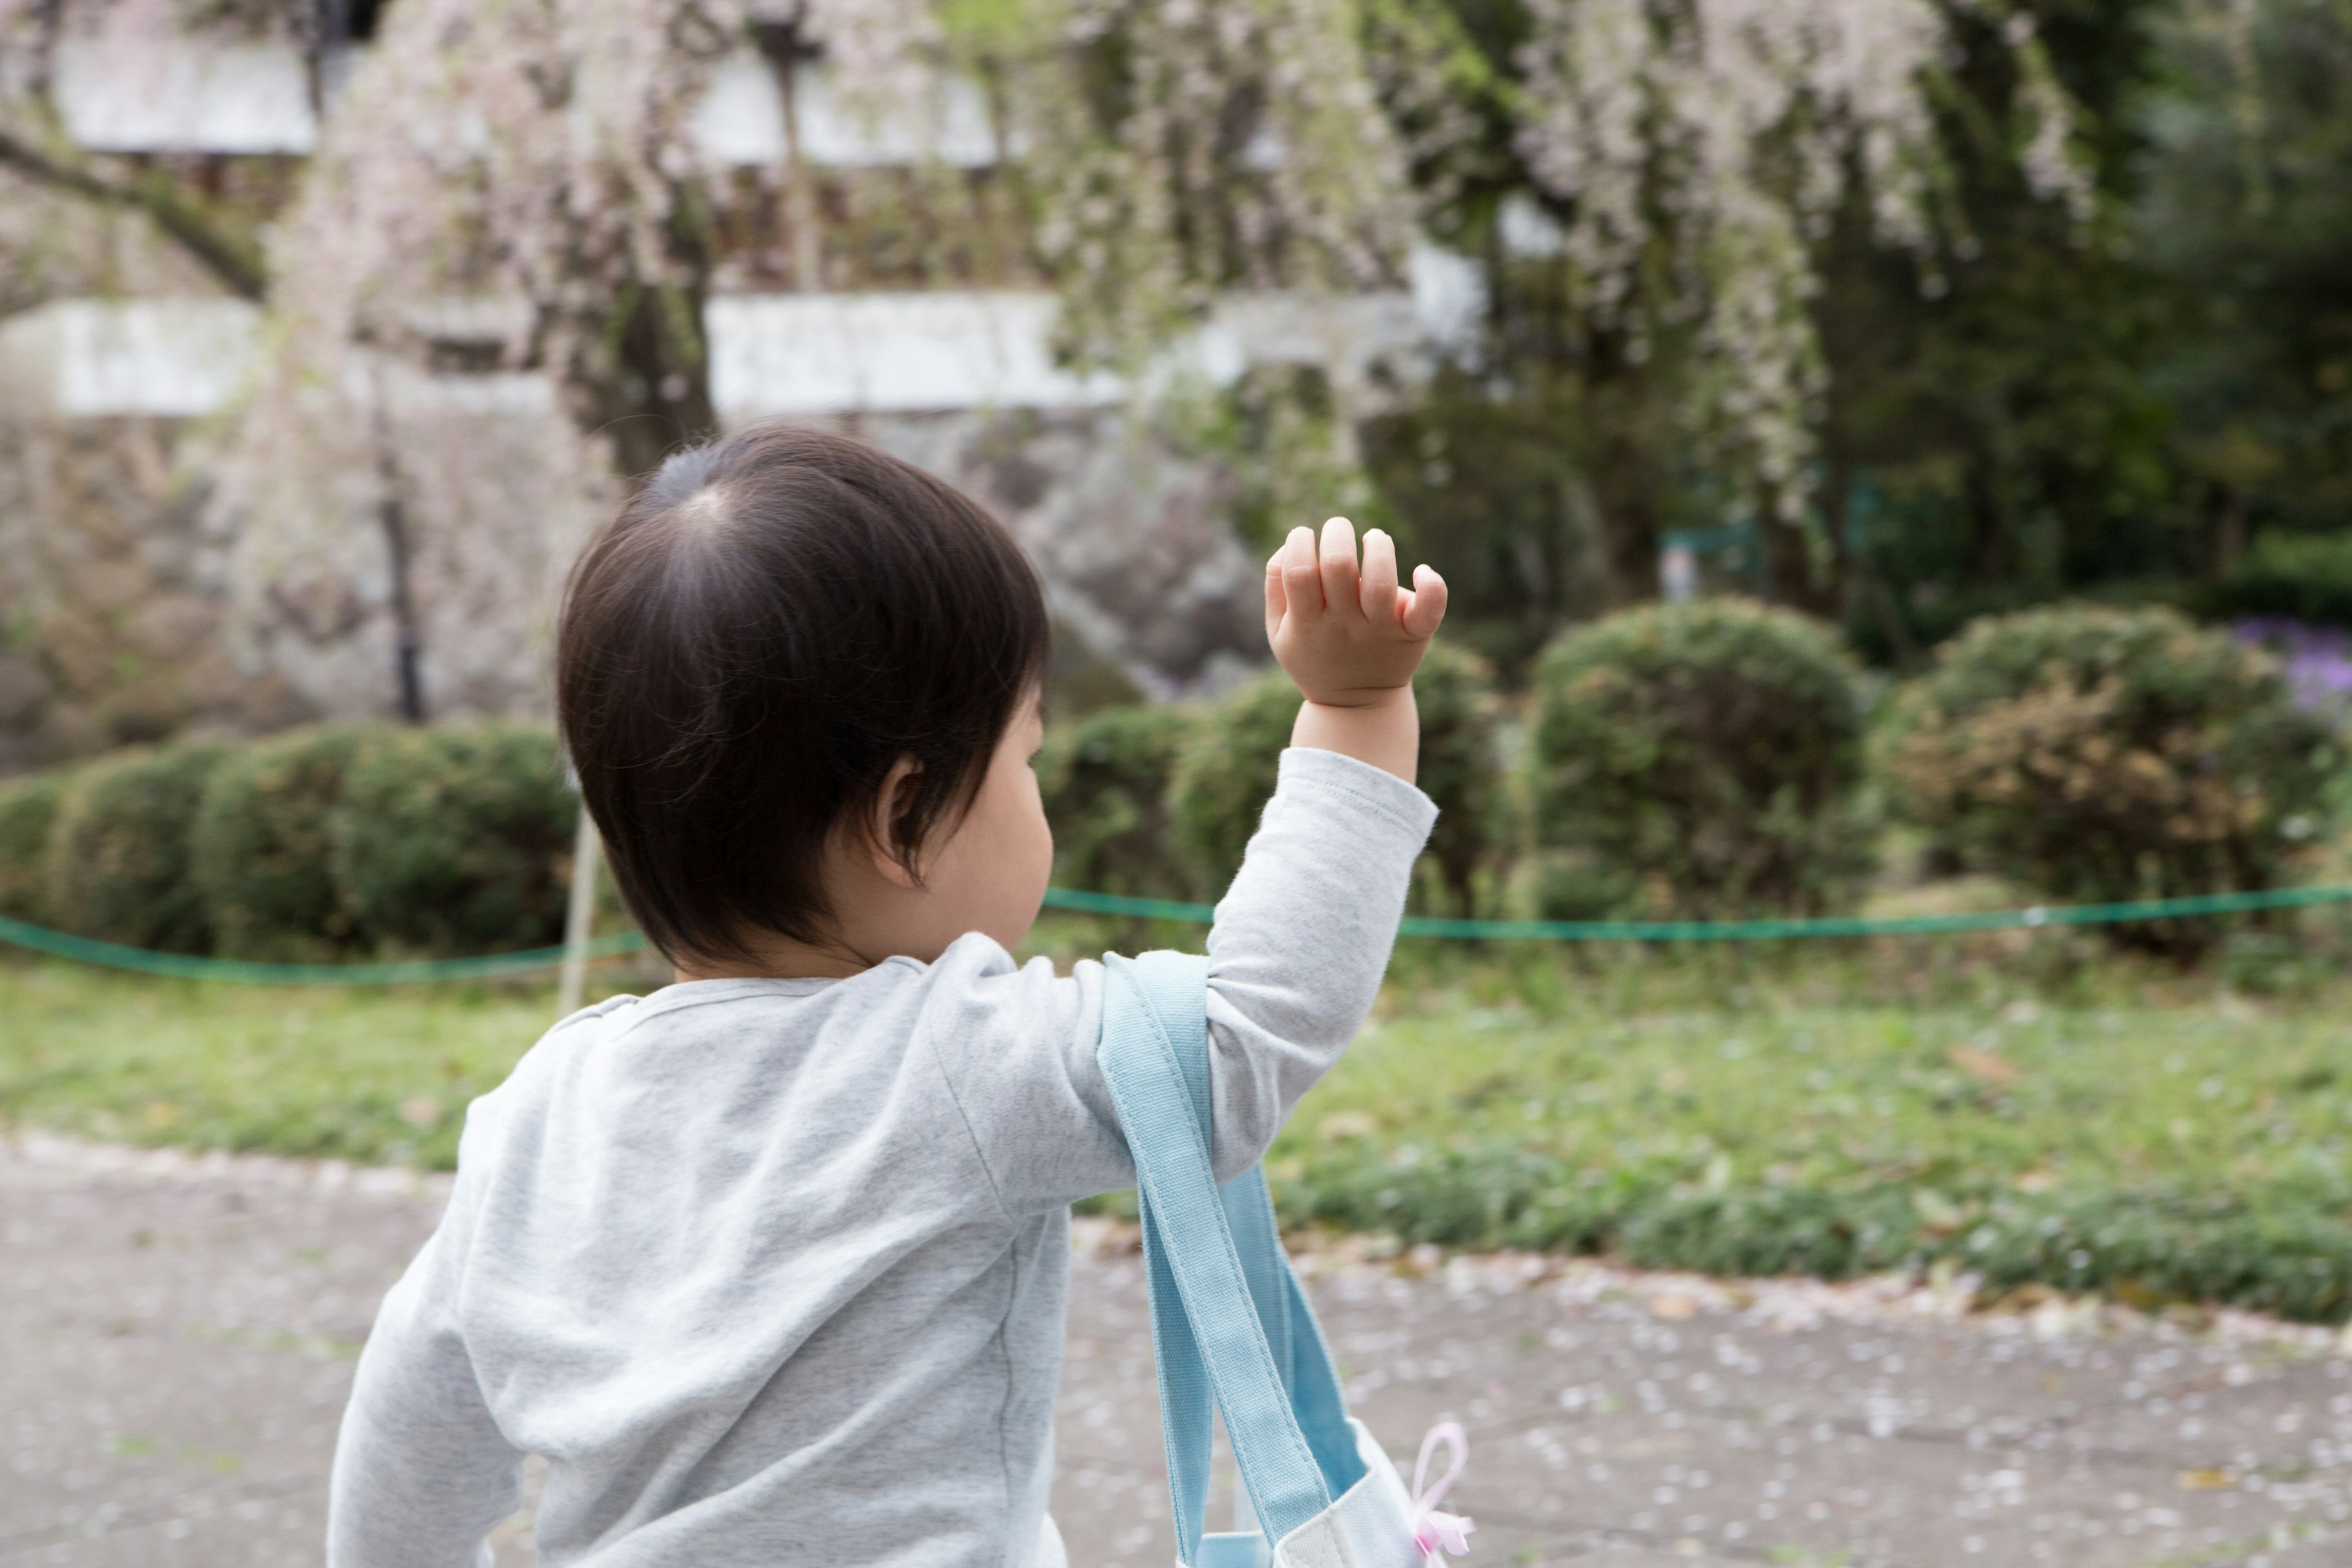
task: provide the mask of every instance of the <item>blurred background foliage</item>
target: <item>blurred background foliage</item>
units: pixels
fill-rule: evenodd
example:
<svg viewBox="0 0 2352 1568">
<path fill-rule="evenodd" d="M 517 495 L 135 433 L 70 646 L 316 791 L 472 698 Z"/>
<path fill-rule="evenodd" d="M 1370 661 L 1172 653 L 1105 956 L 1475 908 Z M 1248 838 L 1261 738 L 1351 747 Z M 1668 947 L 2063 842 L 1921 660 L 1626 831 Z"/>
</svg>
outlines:
<svg viewBox="0 0 2352 1568">
<path fill-rule="evenodd" d="M 2064 0 L 2029 7 L 1954 7 L 1954 57 L 1933 90 L 1955 234 L 1932 268 L 1870 234 L 1853 191 L 1814 242 L 1820 284 L 1808 301 L 1822 357 L 1811 517 L 1704 563 L 1721 582 L 1841 621 L 1871 662 L 1911 668 L 1973 616 L 2079 595 L 2182 604 L 2202 614 L 2284 613 L 2341 624 L 2352 605 L 2329 588 L 2352 577 L 2347 534 L 2352 393 L 2352 15 L 2330 0 L 2266 0 L 2240 7 L 2163 0 Z M 1514 202 L 1549 200 L 1528 183 L 1499 128 L 1483 170 L 1443 212 L 1453 237 L 1488 256 L 1493 300 L 1481 359 L 1438 374 L 1422 400 L 1369 427 L 1366 463 L 1383 500 L 1453 583 L 1464 631 L 1517 677 L 1549 633 L 1599 602 L 1645 595 L 1659 535 L 1736 520 L 1721 466 L 1693 460 L 1691 363 L 1666 348 L 1633 364 L 1580 326 L 1566 260 L 1507 256 L 1498 236 Z M 2017 153 L 2018 62 L 1999 34 L 2027 16 L 2075 111 L 2072 148 L 2092 184 L 2079 209 L 2038 194 Z M 1520 6 L 1468 3 L 1454 7 L 1487 68 L 1507 77 L 1528 25 Z"/>
<path fill-rule="evenodd" d="M 562 459 L 622 485 L 717 420 L 702 308 L 722 293 L 1050 289 L 1063 366 L 1125 374 L 1160 436 L 1216 474 L 1210 523 L 1255 549 L 1329 510 L 1389 528 L 1452 582 L 1447 637 L 1420 677 L 1424 783 L 1444 809 L 1415 908 L 1454 915 L 1788 914 L 1855 910 L 1908 879 L 1975 872 L 2036 898 L 2108 899 L 2280 886 L 2325 860 L 2352 662 L 2352 15 L 2339 0 L 1210 0 L 1174 9 L 1137 0 L 628 0 L 482 15 L 454 0 L 313 11 L 295 0 L 125 13 L 89 5 L 0 8 L 0 162 L 29 305 L 112 279 L 76 210 L 126 212 L 183 270 L 194 268 L 275 321 L 246 399 L 219 416 L 220 495 L 188 515 L 243 541 L 217 569 L 331 641 L 334 577 L 383 539 L 399 714 L 425 717 L 409 563 L 438 544 L 369 387 L 392 368 L 540 376 L 579 446 Z M 309 728 L 241 750 L 203 726 L 0 790 L 0 909 L 111 940 L 252 957 L 494 950 L 551 938 L 570 843 L 556 742 L 529 722 L 423 727 Z M 1226 666 L 1181 683 L 1121 661 L 1066 618 L 1042 772 L 1066 886 L 1207 900 L 1236 868 L 1291 722 L 1287 683 Z M 281 44 L 309 67 L 319 136 L 308 161 L 93 152 L 66 133 L 71 51 L 168 20 Z M 732 66 L 749 66 L 783 101 L 782 163 L 727 163 L 696 137 L 698 106 Z M 904 149 L 822 162 L 797 148 L 792 96 L 817 80 L 870 132 L 899 115 Z M 1312 314 L 1411 295 L 1421 338 L 1365 356 Z M 923 118 L 951 80 L 973 85 L 992 151 L 925 153 Z M 1307 345 L 1196 374 L 1176 353 L 1243 301 L 1227 326 Z M 397 132 L 444 96 L 478 106 L 482 135 L 444 147 Z M 534 83 L 561 79 L 598 109 L 595 139 Z M 538 602 L 484 583 L 480 622 Z"/>
<path fill-rule="evenodd" d="M 2196 614 L 2352 621 L 2352 16 L 2337 0 L 1834 0 L 1727 10 L 1709 0 L 1210 0 L 1187 7 L 1057 0 L 628 0 L 488 18 L 445 0 L 340 8 L 284 0 L 154 12 L 294 45 L 320 80 L 350 79 L 312 161 L 105 154 L 69 144 L 52 83 L 63 47 L 111 14 L 92 4 L 1 6 L 0 170 L 11 215 L 0 248 L 25 285 L 8 307 L 122 285 L 121 248 L 70 221 L 79 207 L 144 214 L 178 273 L 268 305 L 281 327 L 226 455 L 257 516 L 316 508 L 305 465 L 375 461 L 301 400 L 356 348 L 446 368 L 455 348 L 421 323 L 454 291 L 515 296 L 522 306 L 459 344 L 474 362 L 547 375 L 593 454 L 627 479 L 715 419 L 699 307 L 723 289 L 1051 288 L 1064 305 L 1058 349 L 1072 364 L 1135 369 L 1241 293 L 1328 298 L 1420 286 L 1432 255 L 1459 287 L 1446 343 L 1417 365 L 1309 352 L 1168 396 L 1164 420 L 1226 471 L 1227 521 L 1259 544 L 1310 513 L 1349 510 L 1394 529 L 1454 583 L 1454 634 L 1518 690 L 1538 649 L 1570 623 L 1657 595 L 1660 548 L 1691 542 L 1704 587 L 1738 590 L 1841 624 L 1869 664 L 1911 671 L 1972 616 L 2075 596 L 2171 604 Z M 718 61 L 747 49 L 784 73 L 820 65 L 857 113 L 909 112 L 942 70 L 979 84 L 999 153 L 990 164 L 706 169 L 688 129 Z M 466 94 L 487 117 L 481 150 L 433 152 L 388 132 L 433 93 Z M 604 92 L 605 135 L 583 142 L 530 84 L 549 77 Z M 1625 16 L 1622 68 L 1583 75 Z M 363 13 L 367 58 L 343 62 Z"/>
</svg>

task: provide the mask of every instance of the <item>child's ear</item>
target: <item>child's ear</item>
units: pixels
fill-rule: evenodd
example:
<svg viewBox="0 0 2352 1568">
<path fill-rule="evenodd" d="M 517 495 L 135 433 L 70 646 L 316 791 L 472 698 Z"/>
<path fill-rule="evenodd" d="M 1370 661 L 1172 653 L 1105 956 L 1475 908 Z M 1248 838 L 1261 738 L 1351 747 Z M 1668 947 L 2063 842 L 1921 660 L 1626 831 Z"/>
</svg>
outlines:
<svg viewBox="0 0 2352 1568">
<path fill-rule="evenodd" d="M 911 804 L 915 782 L 922 768 L 919 761 L 904 755 L 892 764 L 871 805 L 864 829 L 865 848 L 876 871 L 885 879 L 908 890 L 919 890 L 923 886 L 919 868 L 908 865 L 899 857 L 898 828 Z"/>
</svg>

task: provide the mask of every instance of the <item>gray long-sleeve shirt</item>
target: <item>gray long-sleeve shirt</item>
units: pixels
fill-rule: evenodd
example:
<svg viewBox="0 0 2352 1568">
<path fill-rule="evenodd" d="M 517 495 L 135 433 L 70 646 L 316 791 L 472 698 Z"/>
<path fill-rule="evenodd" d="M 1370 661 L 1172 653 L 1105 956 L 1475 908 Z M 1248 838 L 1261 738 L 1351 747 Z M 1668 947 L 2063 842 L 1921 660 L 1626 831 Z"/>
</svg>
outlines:
<svg viewBox="0 0 2352 1568">
<path fill-rule="evenodd" d="M 560 1023 L 467 1117 L 448 1212 L 383 1305 L 360 1363 L 334 1459 L 330 1568 L 442 1568 L 488 1561 L 484 1536 L 518 1504 L 521 1456 L 543 1455 L 549 1467 L 534 1527 L 544 1561 L 615 1568 L 851 1563 L 1024 1568 L 1057 1552 L 1045 1517 L 1067 1280 L 1068 1204 L 1133 1183 L 1116 1115 L 1096 1065 L 1102 972 L 1084 962 L 1066 979 L 974 933 L 929 964 L 897 957 L 847 980 L 705 980 L 608 1002 Z M 1301 1095 L 1334 1063 L 1372 1003 L 1434 805 L 1408 784 L 1338 753 L 1294 750 L 1210 934 L 1209 1018 L 1215 1166 L 1227 1178 L 1257 1160 Z"/>
</svg>

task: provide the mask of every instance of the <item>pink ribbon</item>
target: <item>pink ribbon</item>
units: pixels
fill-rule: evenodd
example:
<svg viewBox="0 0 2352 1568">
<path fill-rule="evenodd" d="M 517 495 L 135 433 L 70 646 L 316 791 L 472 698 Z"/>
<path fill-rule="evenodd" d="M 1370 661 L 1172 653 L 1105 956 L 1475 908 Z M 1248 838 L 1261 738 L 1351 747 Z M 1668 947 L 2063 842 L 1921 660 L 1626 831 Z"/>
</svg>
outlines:
<svg viewBox="0 0 2352 1568">
<path fill-rule="evenodd" d="M 1476 1528 L 1470 1518 L 1442 1511 L 1436 1506 L 1444 1500 L 1467 1462 L 1466 1434 L 1458 1423 L 1448 1421 L 1433 1426 L 1425 1436 L 1416 1464 L 1413 1484 L 1415 1515 L 1412 1531 L 1429 1568 L 1436 1568 L 1440 1546 L 1455 1557 L 1467 1554 L 1467 1537 Z M 1442 1477 L 1432 1486 L 1426 1479 L 1433 1452 L 1441 1443 L 1450 1451 L 1451 1462 Z"/>
</svg>

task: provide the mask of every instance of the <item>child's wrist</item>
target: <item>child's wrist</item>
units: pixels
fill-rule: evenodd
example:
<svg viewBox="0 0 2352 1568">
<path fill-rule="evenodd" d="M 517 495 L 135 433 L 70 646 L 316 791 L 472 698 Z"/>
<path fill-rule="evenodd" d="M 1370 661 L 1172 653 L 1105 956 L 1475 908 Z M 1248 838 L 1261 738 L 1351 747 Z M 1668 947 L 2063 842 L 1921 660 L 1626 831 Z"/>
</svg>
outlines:
<svg viewBox="0 0 2352 1568">
<path fill-rule="evenodd" d="M 1368 700 L 1328 701 L 1311 697 L 1303 701 L 1292 734 L 1292 746 L 1334 752 L 1381 768 L 1411 784 L 1416 779 L 1419 740 L 1417 710 L 1410 685 L 1383 691 L 1346 694 L 1352 700 L 1360 695 Z"/>
<path fill-rule="evenodd" d="M 1320 708 L 1362 713 L 1410 706 L 1412 702 L 1412 689 L 1409 683 L 1392 687 L 1349 689 L 1318 689 L 1311 691 L 1301 686 L 1302 698 L 1307 704 Z"/>
</svg>

